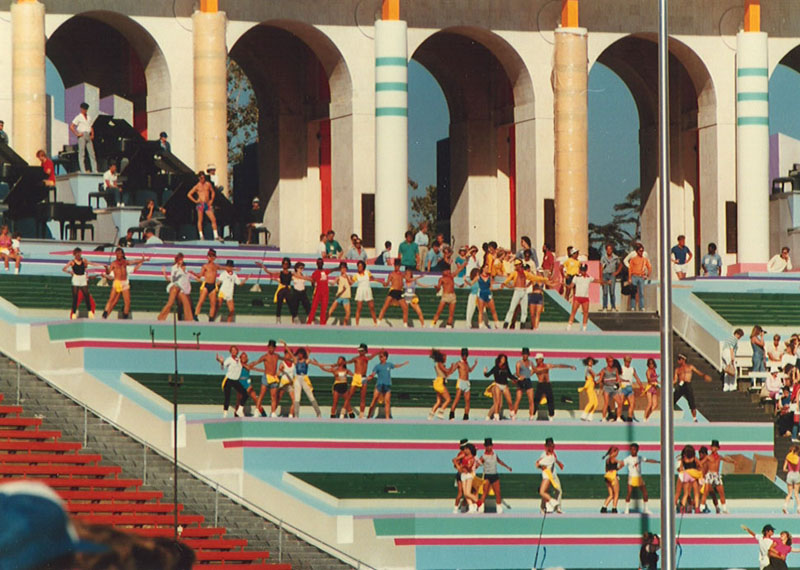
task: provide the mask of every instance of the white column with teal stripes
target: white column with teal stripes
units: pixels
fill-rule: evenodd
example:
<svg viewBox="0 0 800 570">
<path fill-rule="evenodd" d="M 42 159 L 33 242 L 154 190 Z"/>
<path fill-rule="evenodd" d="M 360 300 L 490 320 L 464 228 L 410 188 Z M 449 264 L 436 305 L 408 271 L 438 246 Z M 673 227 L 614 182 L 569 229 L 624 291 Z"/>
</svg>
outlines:
<svg viewBox="0 0 800 570">
<path fill-rule="evenodd" d="M 385 241 L 391 241 L 395 252 L 402 240 L 408 224 L 408 72 L 407 49 L 407 23 L 403 21 L 388 21 L 380 20 L 375 23 L 375 138 L 376 159 L 375 164 L 375 220 L 376 248 L 382 248 Z"/>
<path fill-rule="evenodd" d="M 737 77 L 736 86 L 737 102 L 736 106 L 737 124 L 737 176 L 738 264 L 765 264 L 769 258 L 769 120 L 768 97 L 768 35 L 763 32 L 739 32 L 737 36 Z"/>
</svg>

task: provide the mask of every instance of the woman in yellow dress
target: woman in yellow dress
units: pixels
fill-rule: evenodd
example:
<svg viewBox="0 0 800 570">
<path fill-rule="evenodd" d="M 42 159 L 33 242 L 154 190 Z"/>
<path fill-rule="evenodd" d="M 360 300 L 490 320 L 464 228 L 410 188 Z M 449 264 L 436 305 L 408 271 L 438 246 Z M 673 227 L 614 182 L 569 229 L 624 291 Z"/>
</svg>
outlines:
<svg viewBox="0 0 800 570">
<path fill-rule="evenodd" d="M 578 392 L 585 391 L 588 399 L 581 418 L 582 421 L 592 421 L 592 416 L 597 407 L 598 403 L 597 395 L 595 389 L 595 374 L 593 370 L 593 365 L 596 364 L 596 360 L 592 357 L 588 357 L 582 360 L 582 361 L 586 368 L 585 371 L 585 382 L 584 386 L 578 389 Z"/>
<path fill-rule="evenodd" d="M 608 491 L 608 495 L 600 511 L 602 513 L 607 513 L 609 504 L 612 506 L 610 513 L 618 513 L 617 507 L 619 499 L 619 478 L 617 472 L 623 465 L 618 459 L 619 450 L 617 446 L 611 446 L 603 457 L 605 460 L 605 471 L 604 478 Z"/>
<path fill-rule="evenodd" d="M 439 350 L 433 349 L 430 354 L 430 358 L 434 360 L 435 378 L 433 382 L 433 387 L 436 393 L 436 402 L 428 416 L 428 420 L 432 420 L 437 414 L 440 419 L 443 419 L 445 410 L 449 408 L 451 397 L 446 386 L 447 377 L 455 370 L 456 366 L 446 367 L 446 356 Z"/>
</svg>

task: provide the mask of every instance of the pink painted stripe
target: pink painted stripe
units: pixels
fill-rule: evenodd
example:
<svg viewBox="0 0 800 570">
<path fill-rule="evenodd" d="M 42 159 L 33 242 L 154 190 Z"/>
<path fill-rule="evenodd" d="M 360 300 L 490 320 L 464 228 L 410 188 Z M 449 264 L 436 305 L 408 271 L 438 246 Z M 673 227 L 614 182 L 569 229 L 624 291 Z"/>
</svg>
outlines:
<svg viewBox="0 0 800 570">
<path fill-rule="evenodd" d="M 453 442 L 427 441 L 352 441 L 330 440 L 256 440 L 240 439 L 238 440 L 225 440 L 223 444 L 225 448 L 272 448 L 283 449 L 287 448 L 304 449 L 384 449 L 407 450 L 453 450 Z M 609 447 L 609 443 L 561 443 L 557 446 L 559 451 L 604 451 Z M 543 451 L 543 446 L 539 443 L 498 442 L 500 449 L 508 451 Z M 726 451 L 744 451 L 748 452 L 757 451 L 772 452 L 772 446 L 768 444 L 755 444 L 735 444 L 726 446 Z M 641 444 L 640 451 L 645 452 L 660 452 L 660 444 Z M 674 446 L 676 451 L 682 449 L 683 444 Z M 628 443 L 620 443 L 620 447 L 626 447 Z M 476 448 L 481 448 L 481 444 L 476 444 Z"/>
<path fill-rule="evenodd" d="M 143 341 L 109 340 L 109 341 L 86 339 L 86 340 L 66 341 L 67 348 L 149 349 L 173 350 L 175 346 L 171 343 L 155 343 L 155 347 L 149 342 Z M 344 348 L 333 346 L 311 346 L 312 353 L 331 354 L 356 354 L 356 349 L 350 347 Z M 429 356 L 430 348 L 396 348 L 390 346 L 392 355 L 409 356 Z M 228 350 L 231 344 L 223 343 L 204 343 L 200 343 L 200 349 L 210 351 Z M 470 349 L 470 355 L 477 357 L 494 357 L 497 353 L 497 349 Z M 575 358 L 578 352 L 562 351 L 551 351 L 544 355 L 549 358 Z M 266 351 L 266 344 L 243 344 L 238 344 L 240 350 L 261 351 Z M 635 359 L 658 358 L 658 353 L 637 353 Z M 460 349 L 441 349 L 446 355 L 460 355 Z M 179 343 L 179 348 L 197 348 L 197 343 Z M 579 355 L 586 355 L 586 351 L 581 351 Z M 622 357 L 621 353 L 613 356 Z"/>
<path fill-rule="evenodd" d="M 535 537 L 496 537 L 467 538 L 463 537 L 453 538 L 395 538 L 395 545 L 400 546 L 527 546 L 539 544 L 557 546 L 592 546 L 641 545 L 641 537 L 599 537 L 542 537 L 541 541 Z M 682 537 L 679 542 L 682 545 L 752 545 L 753 541 L 749 538 L 729 537 Z"/>
</svg>

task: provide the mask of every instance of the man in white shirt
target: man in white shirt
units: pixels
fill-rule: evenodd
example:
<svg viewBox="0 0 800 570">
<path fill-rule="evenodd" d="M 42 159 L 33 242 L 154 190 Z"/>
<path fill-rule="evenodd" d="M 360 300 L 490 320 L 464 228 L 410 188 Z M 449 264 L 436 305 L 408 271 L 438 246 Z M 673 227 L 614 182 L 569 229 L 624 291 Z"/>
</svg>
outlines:
<svg viewBox="0 0 800 570">
<path fill-rule="evenodd" d="M 768 366 L 779 366 L 783 368 L 782 364 L 783 356 L 785 352 L 785 345 L 781 341 L 781 337 L 779 334 L 775 334 L 773 338 L 773 343 L 767 347 Z"/>
<path fill-rule="evenodd" d="M 779 273 L 793 270 L 792 269 L 792 264 L 789 255 L 790 249 L 787 247 L 782 247 L 780 254 L 777 254 L 770 259 L 767 265 L 767 271 L 771 273 Z"/>
<path fill-rule="evenodd" d="M 244 413 L 241 404 L 248 395 L 239 381 L 242 370 L 242 365 L 239 356 L 239 350 L 237 346 L 233 345 L 229 348 L 230 355 L 223 360 L 218 353 L 216 359 L 225 371 L 225 376 L 222 383 L 224 394 L 223 417 L 227 417 L 231 394 L 231 390 L 237 391 L 237 400 L 234 412 L 234 417 L 243 417 Z"/>
<path fill-rule="evenodd" d="M 97 163 L 93 144 L 94 132 L 92 125 L 93 121 L 88 114 L 89 105 L 84 101 L 80 106 L 81 110 L 71 123 L 69 129 L 78 139 L 78 159 L 79 169 L 81 173 L 86 173 L 85 164 L 85 154 L 88 150 L 90 164 L 89 174 L 97 171 Z"/>
<path fill-rule="evenodd" d="M 428 225 L 427 221 L 423 221 L 420 225 L 419 231 L 415 234 L 414 241 L 419 247 L 419 255 L 420 265 L 416 268 L 419 270 L 423 270 L 422 266 L 425 262 L 426 256 L 428 252 L 429 242 L 429 236 L 427 235 Z"/>
<path fill-rule="evenodd" d="M 153 228 L 149 227 L 144 231 L 145 241 L 145 245 L 156 245 L 164 243 L 160 238 L 155 235 Z"/>
<path fill-rule="evenodd" d="M 104 184 L 104 191 L 113 195 L 115 205 L 120 206 L 124 206 L 122 199 L 122 189 L 118 182 L 117 166 L 113 162 L 103 176 Z"/>
<path fill-rule="evenodd" d="M 758 541 L 759 548 L 759 569 L 764 570 L 770 563 L 768 555 L 769 549 L 773 542 L 772 538 L 775 529 L 772 525 L 768 524 L 763 527 L 761 537 L 757 537 L 755 533 L 744 524 L 740 527 Z"/>
</svg>

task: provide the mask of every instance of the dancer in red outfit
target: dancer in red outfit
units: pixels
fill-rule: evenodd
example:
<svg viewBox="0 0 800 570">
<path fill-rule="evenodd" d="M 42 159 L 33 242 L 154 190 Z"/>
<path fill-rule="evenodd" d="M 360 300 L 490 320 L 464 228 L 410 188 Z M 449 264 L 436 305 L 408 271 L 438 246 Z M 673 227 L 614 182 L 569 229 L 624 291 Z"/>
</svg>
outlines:
<svg viewBox="0 0 800 570">
<path fill-rule="evenodd" d="M 329 300 L 329 277 L 330 271 L 323 269 L 324 262 L 322 258 L 318 258 L 316 262 L 317 269 L 312 274 L 311 279 L 315 287 L 312 300 L 311 309 L 307 320 L 307 324 L 313 324 L 318 305 L 320 308 L 320 325 L 325 325 L 327 322 L 327 315 Z"/>
</svg>

